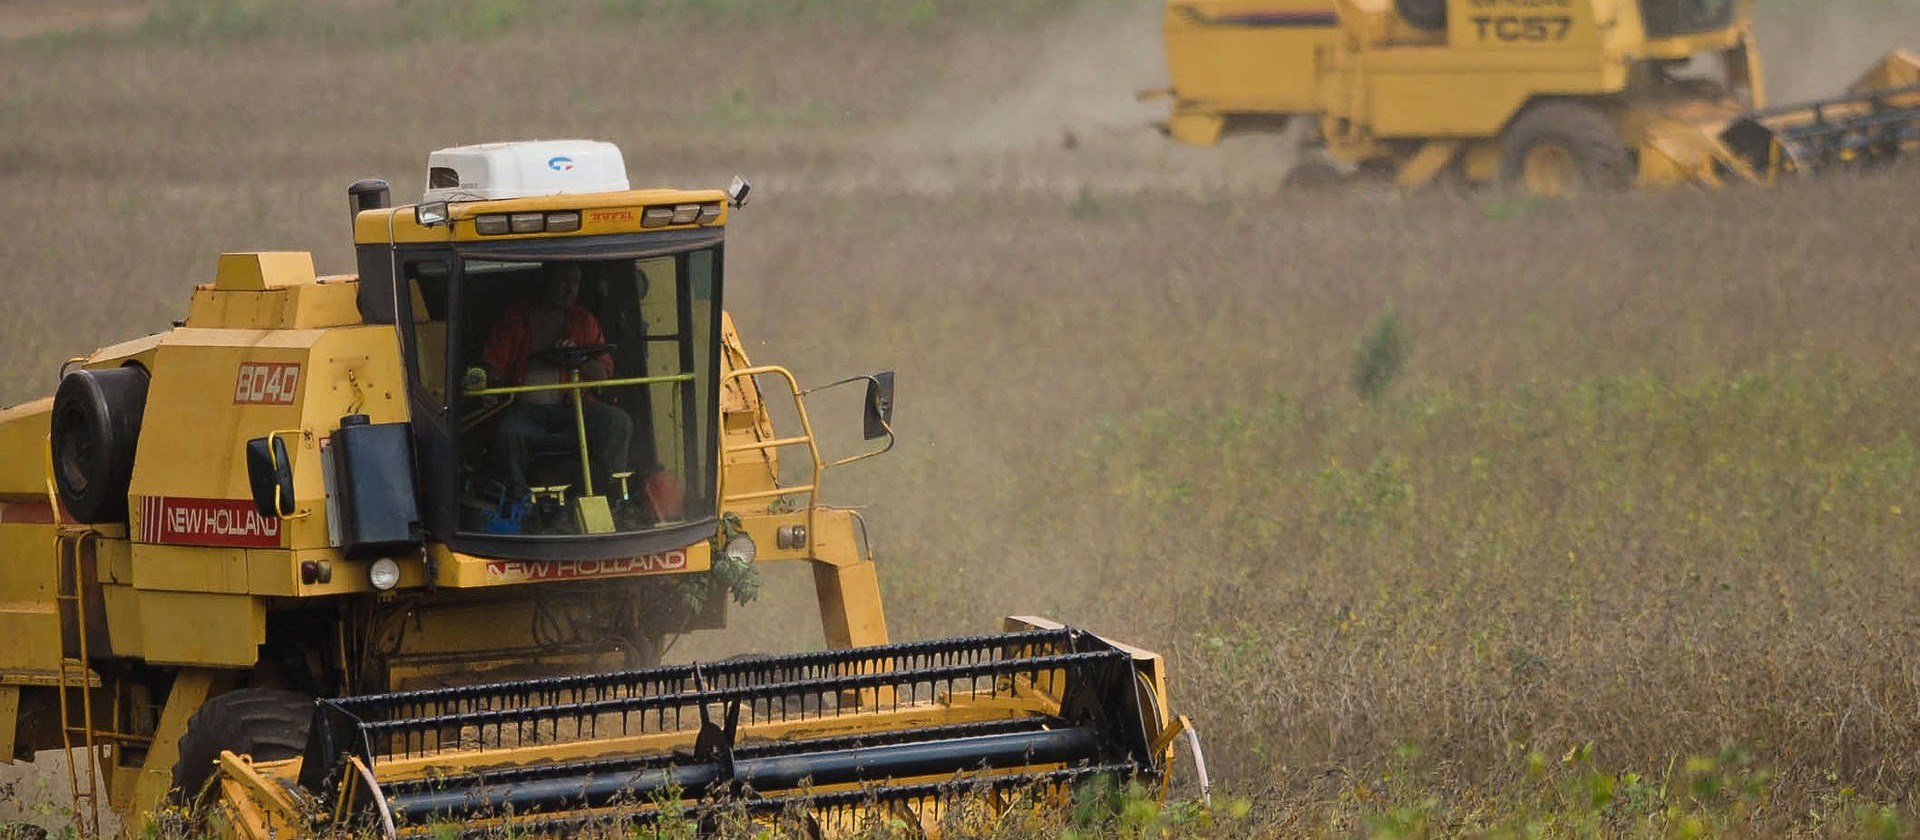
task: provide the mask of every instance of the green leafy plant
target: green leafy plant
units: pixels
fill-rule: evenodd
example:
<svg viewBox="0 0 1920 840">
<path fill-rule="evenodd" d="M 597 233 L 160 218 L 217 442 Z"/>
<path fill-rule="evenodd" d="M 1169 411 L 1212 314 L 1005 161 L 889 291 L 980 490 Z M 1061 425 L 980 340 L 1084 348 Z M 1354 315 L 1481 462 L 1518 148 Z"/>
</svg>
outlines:
<svg viewBox="0 0 1920 840">
<path fill-rule="evenodd" d="M 1411 352 L 1411 339 L 1394 309 L 1390 308 L 1375 319 L 1363 337 L 1354 357 L 1352 376 L 1353 387 L 1364 400 L 1378 399 L 1401 373 Z"/>
<path fill-rule="evenodd" d="M 761 584 L 759 572 L 754 562 L 738 560 L 727 555 L 723 550 L 730 541 L 744 534 L 738 514 L 728 511 L 722 518 L 722 533 L 709 541 L 711 547 L 712 565 L 707 574 L 688 576 L 681 582 L 681 596 L 685 607 L 694 613 L 705 608 L 710 598 L 719 593 L 729 593 L 736 604 L 745 605 L 757 599 Z"/>
</svg>

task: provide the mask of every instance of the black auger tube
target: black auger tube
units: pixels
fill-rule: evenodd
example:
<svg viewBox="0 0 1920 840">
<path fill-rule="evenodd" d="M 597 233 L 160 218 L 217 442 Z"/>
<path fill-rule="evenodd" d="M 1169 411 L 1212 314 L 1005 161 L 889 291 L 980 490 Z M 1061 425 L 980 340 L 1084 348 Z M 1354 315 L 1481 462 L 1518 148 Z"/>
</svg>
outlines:
<svg viewBox="0 0 1920 840">
<path fill-rule="evenodd" d="M 734 767 L 738 781 L 759 792 L 768 793 L 793 790 L 811 778 L 812 785 L 822 786 L 1044 764 L 1076 763 L 1096 758 L 1100 739 L 1094 726 L 1081 726 L 1049 731 L 980 736 L 925 743 L 902 744 L 736 760 Z M 601 807 L 617 801 L 648 802 L 672 787 L 683 797 L 696 798 L 718 793 L 729 782 L 719 761 L 709 761 L 621 774 L 573 776 L 493 787 L 396 795 L 387 802 L 395 816 L 416 822 L 427 819 L 495 815 L 510 811 L 521 814 L 581 807 Z"/>
</svg>

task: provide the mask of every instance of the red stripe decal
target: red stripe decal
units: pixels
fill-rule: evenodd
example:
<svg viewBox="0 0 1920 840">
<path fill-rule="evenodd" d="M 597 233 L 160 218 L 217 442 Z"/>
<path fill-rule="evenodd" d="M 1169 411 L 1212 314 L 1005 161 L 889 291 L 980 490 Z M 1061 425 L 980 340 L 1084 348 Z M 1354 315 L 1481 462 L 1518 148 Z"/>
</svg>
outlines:
<svg viewBox="0 0 1920 840">
<path fill-rule="evenodd" d="M 46 503 L 7 503 L 0 506 L 0 524 L 52 524 L 54 520 L 52 505 Z"/>
</svg>

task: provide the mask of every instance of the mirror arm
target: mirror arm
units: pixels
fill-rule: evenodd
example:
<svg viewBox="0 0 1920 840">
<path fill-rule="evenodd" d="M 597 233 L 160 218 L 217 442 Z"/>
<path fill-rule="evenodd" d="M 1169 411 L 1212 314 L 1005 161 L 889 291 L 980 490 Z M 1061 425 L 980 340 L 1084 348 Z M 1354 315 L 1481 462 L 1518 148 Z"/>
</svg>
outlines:
<svg viewBox="0 0 1920 840">
<path fill-rule="evenodd" d="M 887 453 L 894 447 L 896 438 L 891 428 L 890 420 L 884 416 L 875 418 L 885 432 L 886 444 L 878 449 L 850 456 L 820 465 L 823 471 Z M 866 382 L 872 388 L 880 387 L 881 377 L 889 375 L 891 371 L 875 374 L 865 374 L 857 375 L 800 391 L 797 396 L 803 397 L 857 382 Z"/>
<path fill-rule="evenodd" d="M 800 391 L 799 395 L 803 397 L 814 393 L 826 391 L 841 386 L 857 382 L 874 382 L 875 376 L 868 374 L 862 374 L 846 378 L 822 385 L 813 387 Z"/>
<path fill-rule="evenodd" d="M 823 465 L 821 470 L 831 469 L 855 462 L 882 455 L 890 451 L 894 446 L 896 439 L 888 425 L 885 446 L 878 449 L 846 457 Z"/>
<path fill-rule="evenodd" d="M 285 519 L 299 519 L 312 515 L 312 510 L 301 511 L 296 508 L 291 488 L 291 459 L 284 441 L 286 437 L 294 437 L 304 441 L 312 438 L 311 432 L 303 428 L 271 430 L 265 436 L 268 463 L 274 483 L 273 497 L 276 518 Z M 282 486 L 279 477 L 284 468 L 287 476 L 287 483 Z M 283 500 L 281 491 L 284 487 L 287 491 Z"/>
</svg>

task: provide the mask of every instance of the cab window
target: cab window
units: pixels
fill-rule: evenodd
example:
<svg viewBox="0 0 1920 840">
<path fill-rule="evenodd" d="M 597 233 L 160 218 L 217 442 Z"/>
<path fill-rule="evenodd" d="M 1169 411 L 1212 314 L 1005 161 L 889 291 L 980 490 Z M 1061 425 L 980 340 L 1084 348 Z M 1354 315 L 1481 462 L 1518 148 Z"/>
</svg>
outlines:
<svg viewBox="0 0 1920 840">
<path fill-rule="evenodd" d="M 711 516 L 716 508 L 715 398 L 717 253 L 708 249 L 640 259 L 463 260 L 449 290 L 448 329 L 458 334 L 448 343 L 449 367 L 458 373 L 450 408 L 458 457 L 459 531 L 500 537 L 629 534 L 666 529 Z"/>
</svg>

